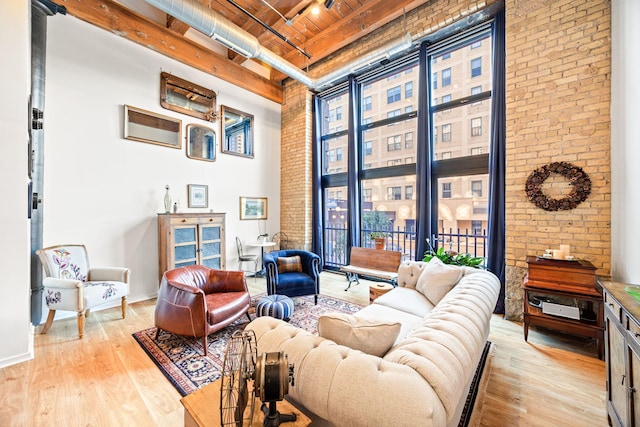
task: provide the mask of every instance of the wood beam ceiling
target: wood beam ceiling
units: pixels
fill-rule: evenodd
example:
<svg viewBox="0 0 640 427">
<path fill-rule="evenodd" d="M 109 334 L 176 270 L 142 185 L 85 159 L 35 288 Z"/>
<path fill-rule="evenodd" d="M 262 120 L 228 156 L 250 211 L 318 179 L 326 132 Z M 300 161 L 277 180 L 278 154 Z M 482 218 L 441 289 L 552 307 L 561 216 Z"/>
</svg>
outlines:
<svg viewBox="0 0 640 427">
<path fill-rule="evenodd" d="M 175 32 L 159 25 L 111 0 L 59 0 L 67 9 L 68 14 L 120 36 L 197 69 L 276 102 L 283 103 L 283 89 L 280 83 L 267 79 L 180 35 L 181 27 Z"/>
</svg>

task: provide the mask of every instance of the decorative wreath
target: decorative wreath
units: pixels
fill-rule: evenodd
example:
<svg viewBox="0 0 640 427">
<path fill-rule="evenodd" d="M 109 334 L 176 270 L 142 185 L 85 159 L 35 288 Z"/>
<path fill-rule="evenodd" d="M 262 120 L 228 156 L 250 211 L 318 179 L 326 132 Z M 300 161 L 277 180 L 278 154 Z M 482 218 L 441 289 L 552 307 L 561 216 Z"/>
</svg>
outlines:
<svg viewBox="0 0 640 427">
<path fill-rule="evenodd" d="M 526 192 L 528 199 L 538 207 L 547 211 L 570 210 L 575 208 L 587 198 L 591 191 L 591 181 L 588 175 L 579 167 L 567 162 L 554 162 L 537 169 L 531 173 L 526 182 Z M 549 198 L 544 193 L 541 188 L 546 179 L 548 179 L 552 172 L 563 176 L 568 179 L 573 187 L 572 191 L 565 197 L 560 199 Z"/>
</svg>

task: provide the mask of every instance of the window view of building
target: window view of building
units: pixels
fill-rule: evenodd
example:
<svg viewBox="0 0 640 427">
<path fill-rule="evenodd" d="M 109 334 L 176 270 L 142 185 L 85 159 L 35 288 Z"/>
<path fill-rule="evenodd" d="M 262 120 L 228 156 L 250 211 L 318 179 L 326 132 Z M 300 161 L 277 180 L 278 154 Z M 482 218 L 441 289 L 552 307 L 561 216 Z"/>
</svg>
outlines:
<svg viewBox="0 0 640 427">
<path fill-rule="evenodd" d="M 414 257 L 417 214 L 415 197 L 417 146 L 429 143 L 429 139 L 420 142 L 417 136 L 418 93 L 418 60 L 406 61 L 402 65 L 369 77 L 359 84 L 359 103 L 358 132 L 349 128 L 347 110 L 350 95 L 346 87 L 321 97 L 322 139 L 323 208 L 325 264 L 338 266 L 346 263 L 346 235 L 349 203 L 346 194 L 359 194 L 361 224 L 348 224 L 358 229 L 361 246 L 373 246 L 371 232 L 384 231 L 387 236 L 387 249 L 401 251 L 408 260 Z M 438 183 L 438 193 L 432 202 L 437 205 L 437 234 L 431 243 L 449 249 L 484 256 L 488 198 L 488 173 L 471 175 L 456 163 L 458 159 L 486 155 L 489 151 L 489 126 L 491 75 L 491 41 L 489 31 L 465 43 L 459 43 L 449 48 L 441 47 L 428 57 L 431 63 L 430 137 L 434 162 L 446 160 L 450 166 L 442 177 L 434 176 Z M 349 192 L 347 187 L 348 147 L 348 132 L 354 133 L 357 147 L 359 185 L 355 192 Z M 473 96 L 473 103 L 465 99 Z"/>
</svg>

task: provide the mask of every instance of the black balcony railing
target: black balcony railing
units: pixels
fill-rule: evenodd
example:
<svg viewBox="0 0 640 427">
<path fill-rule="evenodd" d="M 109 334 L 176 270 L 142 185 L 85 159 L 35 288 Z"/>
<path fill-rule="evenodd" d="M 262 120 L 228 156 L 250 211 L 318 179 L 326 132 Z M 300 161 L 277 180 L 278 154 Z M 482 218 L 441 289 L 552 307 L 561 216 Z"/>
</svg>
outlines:
<svg viewBox="0 0 640 427">
<path fill-rule="evenodd" d="M 449 250 L 464 254 L 468 253 L 473 256 L 486 258 L 487 240 L 486 229 L 479 233 L 474 233 L 473 231 L 449 228 L 440 230 L 439 234 L 433 237 L 431 244 L 435 249 L 442 246 Z M 370 237 L 373 231 L 381 232 L 386 235 L 386 249 L 400 251 L 403 255 L 403 260 L 415 260 L 416 236 L 414 228 L 406 229 L 396 228 L 397 229 L 379 230 L 361 230 L 361 247 L 375 248 L 374 239 Z M 347 232 L 346 225 L 340 224 L 333 224 L 324 228 L 324 264 L 327 269 L 337 269 L 347 263 Z M 423 256 L 419 256 L 420 261 Z"/>
</svg>

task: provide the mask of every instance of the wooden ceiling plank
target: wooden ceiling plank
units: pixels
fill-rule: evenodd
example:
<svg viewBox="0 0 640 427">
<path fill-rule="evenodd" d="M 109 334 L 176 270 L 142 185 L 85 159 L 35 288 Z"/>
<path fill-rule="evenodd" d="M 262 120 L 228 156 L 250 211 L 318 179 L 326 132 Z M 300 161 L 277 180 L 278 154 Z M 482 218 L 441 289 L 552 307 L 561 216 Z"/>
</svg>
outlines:
<svg viewBox="0 0 640 427">
<path fill-rule="evenodd" d="M 299 58 L 295 52 L 288 53 L 284 58 L 295 65 L 312 64 L 372 32 L 402 15 L 404 11 L 408 12 L 426 2 L 428 0 L 396 0 L 392 3 L 386 0 L 374 0 L 366 3 L 363 7 L 348 15 L 307 41 L 307 51 L 312 54 L 312 58 L 308 61 L 304 58 Z M 364 30 L 361 25 L 365 25 Z"/>
<path fill-rule="evenodd" d="M 174 16 L 167 15 L 167 28 L 172 31 L 182 36 L 184 36 L 190 27 L 190 26 L 179 20 L 173 17 Z"/>
<path fill-rule="evenodd" d="M 265 78 L 181 36 L 110 0 L 62 0 L 68 14 L 176 60 L 278 103 L 283 103 L 283 90 L 280 84 Z"/>
</svg>

